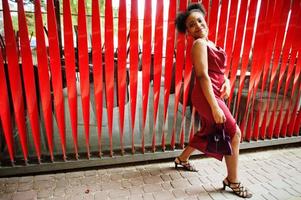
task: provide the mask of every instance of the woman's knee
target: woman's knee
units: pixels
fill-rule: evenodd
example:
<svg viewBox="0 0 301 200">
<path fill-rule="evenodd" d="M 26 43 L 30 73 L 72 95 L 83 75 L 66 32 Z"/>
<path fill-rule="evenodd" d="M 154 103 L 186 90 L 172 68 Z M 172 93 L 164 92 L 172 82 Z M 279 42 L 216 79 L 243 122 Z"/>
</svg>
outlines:
<svg viewBox="0 0 301 200">
<path fill-rule="evenodd" d="M 235 135 L 234 136 L 232 142 L 239 143 L 240 143 L 241 139 L 241 132 L 238 126 L 237 126 Z"/>
</svg>

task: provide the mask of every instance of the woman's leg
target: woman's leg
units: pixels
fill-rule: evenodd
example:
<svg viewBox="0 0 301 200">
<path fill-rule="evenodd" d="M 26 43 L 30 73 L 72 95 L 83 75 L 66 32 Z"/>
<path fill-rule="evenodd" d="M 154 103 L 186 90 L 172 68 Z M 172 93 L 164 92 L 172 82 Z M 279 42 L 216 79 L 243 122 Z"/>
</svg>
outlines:
<svg viewBox="0 0 301 200">
<path fill-rule="evenodd" d="M 178 155 L 178 159 L 180 159 L 182 161 L 187 161 L 195 149 L 195 148 L 192 147 L 188 145 L 183 151 L 179 157 Z"/>
<path fill-rule="evenodd" d="M 226 165 L 227 169 L 227 177 L 230 182 L 238 182 L 238 161 L 239 151 L 239 147 L 241 136 L 241 132 L 238 126 L 237 126 L 235 135 L 232 139 L 231 143 L 232 149 L 233 154 L 229 156 L 225 156 Z"/>
</svg>

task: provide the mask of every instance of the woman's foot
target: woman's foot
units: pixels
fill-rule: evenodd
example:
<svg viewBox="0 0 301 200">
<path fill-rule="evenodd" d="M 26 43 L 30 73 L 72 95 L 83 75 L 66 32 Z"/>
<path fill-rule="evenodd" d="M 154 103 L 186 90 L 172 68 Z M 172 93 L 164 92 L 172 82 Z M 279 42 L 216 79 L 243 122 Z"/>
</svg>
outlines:
<svg viewBox="0 0 301 200">
<path fill-rule="evenodd" d="M 176 170 L 178 167 L 178 165 L 182 166 L 183 169 L 187 171 L 197 172 L 198 171 L 193 165 L 192 166 L 188 160 L 183 161 L 179 158 L 181 157 L 177 157 L 177 159 L 176 157 L 174 161 Z"/>
<path fill-rule="evenodd" d="M 252 197 L 252 193 L 250 193 L 250 191 L 245 187 L 240 183 L 242 182 L 230 182 L 228 178 L 226 178 L 223 182 L 223 188 L 225 191 L 226 187 L 226 186 L 230 188 L 234 193 L 235 194 L 240 197 L 245 198 L 250 198 Z"/>
</svg>

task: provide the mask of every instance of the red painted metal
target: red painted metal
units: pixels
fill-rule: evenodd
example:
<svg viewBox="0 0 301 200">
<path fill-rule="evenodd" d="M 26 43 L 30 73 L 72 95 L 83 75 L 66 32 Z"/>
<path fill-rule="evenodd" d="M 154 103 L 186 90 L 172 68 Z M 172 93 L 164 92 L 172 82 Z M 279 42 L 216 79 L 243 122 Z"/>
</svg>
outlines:
<svg viewBox="0 0 301 200">
<path fill-rule="evenodd" d="M 124 149 L 123 145 L 124 125 L 124 113 L 125 105 L 126 83 L 126 53 L 127 41 L 126 12 L 126 0 L 121 0 L 119 4 L 119 10 L 118 31 L 118 91 L 119 115 L 120 137 L 121 151 L 123 155 Z"/>
<path fill-rule="evenodd" d="M 188 36 L 187 41 L 185 65 L 184 74 L 183 94 L 183 99 L 182 120 L 180 134 L 179 142 L 181 148 L 184 148 L 185 134 L 185 123 L 186 119 L 185 115 L 186 111 L 186 107 L 188 100 L 188 96 L 190 88 L 190 81 L 192 81 L 194 80 L 191 80 L 192 66 L 192 62 L 190 57 L 190 53 L 192 48 L 193 40 L 193 38 Z"/>
<path fill-rule="evenodd" d="M 61 143 L 63 156 L 63 159 L 66 160 L 66 146 L 65 125 L 64 99 L 62 91 L 62 86 L 61 65 L 59 47 L 58 41 L 58 37 L 57 26 L 54 7 L 53 1 L 47 1 L 47 15 L 48 33 L 49 49 L 50 63 L 52 82 L 53 89 L 55 110 Z"/>
<path fill-rule="evenodd" d="M 10 105 L 9 101 L 8 96 L 7 80 L 5 76 L 4 64 L 2 54 L 2 48 L 0 48 L 0 89 L 1 93 L 0 104 L 1 109 L 0 110 L 0 120 L 3 128 L 4 136 L 7 146 L 7 147 L 12 164 L 14 164 L 14 142 L 12 130 L 11 118 Z"/>
<path fill-rule="evenodd" d="M 270 1 L 268 7 L 268 9 L 266 17 L 265 29 L 263 37 L 264 37 L 263 41 L 268 41 L 264 48 L 266 53 L 261 55 L 259 67 L 263 66 L 262 76 L 262 80 L 261 84 L 262 84 L 261 88 L 259 104 L 257 108 L 257 110 L 254 125 L 254 130 L 253 135 L 256 140 L 258 139 L 259 135 L 259 129 L 261 117 L 262 113 L 264 113 L 261 107 L 262 107 L 263 95 L 265 88 L 266 82 L 270 67 L 270 57 L 272 54 L 272 45 L 274 44 L 275 38 L 275 34 L 271 33 L 271 25 L 273 18 L 269 17 L 274 15 L 275 1 Z M 263 139 L 265 134 L 264 132 L 260 134 L 260 138 Z"/>
<path fill-rule="evenodd" d="M 178 32 L 176 44 L 177 44 L 176 55 L 175 75 L 175 97 L 174 108 L 173 125 L 171 141 L 171 148 L 173 149 L 175 148 L 176 134 L 176 127 L 178 107 L 180 95 L 180 93 L 182 85 L 182 77 L 184 64 L 184 60 L 185 42 L 185 34 L 181 33 Z M 185 10 L 187 5 L 187 0 L 182 0 L 184 1 L 180 1 L 179 10 L 181 11 Z"/>
<path fill-rule="evenodd" d="M 15 117 L 19 135 L 20 139 L 21 146 L 25 163 L 27 163 L 28 159 L 27 136 L 25 122 L 25 118 L 23 98 L 22 85 L 20 74 L 20 70 L 18 61 L 19 59 L 18 57 L 17 46 L 13 29 L 11 17 L 8 2 L 7 0 L 3 0 L 2 3 L 3 8 L 4 28 L 5 40 L 7 60 L 8 67 L 9 81 L 10 85 Z"/>
<path fill-rule="evenodd" d="M 226 30 L 226 29 L 228 13 L 229 2 L 231 2 L 228 0 L 223 0 L 221 3 L 221 12 L 219 20 L 218 31 L 217 41 L 217 45 L 223 48 L 224 50 L 225 46 Z"/>
<path fill-rule="evenodd" d="M 270 82 L 269 95 L 272 93 L 272 89 L 276 78 L 276 74 L 278 66 L 280 56 L 283 42 L 284 38 L 285 30 L 285 25 L 287 21 L 287 18 L 289 7 L 290 6 L 285 3 L 283 3 L 283 8 L 282 6 L 283 11 L 280 19 L 281 19 L 281 21 L 277 27 L 277 35 L 274 53 L 274 57 L 271 76 Z M 267 129 L 267 137 L 270 138 L 271 138 L 273 134 L 274 122 L 274 117 L 275 113 L 274 110 L 276 109 L 275 106 L 274 106 L 274 109 L 271 114 Z M 274 105 L 277 103 L 275 102 L 274 102 Z"/>
<path fill-rule="evenodd" d="M 90 146 L 89 142 L 90 134 L 89 128 L 90 106 L 90 94 L 89 73 L 89 65 L 88 54 L 87 35 L 86 16 L 85 5 L 85 1 L 83 0 L 78 2 L 78 47 L 79 63 L 80 81 L 81 97 L 82 101 L 82 105 L 83 117 L 85 133 L 86 145 L 87 153 L 87 157 L 90 158 Z"/>
<path fill-rule="evenodd" d="M 145 132 L 144 134 L 147 113 L 149 92 L 150 79 L 150 75 L 151 53 L 151 45 L 152 23 L 151 17 L 152 11 L 152 4 L 151 0 L 147 0 L 145 1 L 144 14 L 143 35 L 143 42 L 142 63 L 142 133 L 141 140 L 142 152 L 146 151 L 145 150 L 144 143 Z"/>
<path fill-rule="evenodd" d="M 114 93 L 114 51 L 113 24 L 112 2 L 111 0 L 106 0 L 105 3 L 105 57 L 105 69 L 106 97 L 107 110 L 108 118 L 108 123 L 110 142 L 110 155 L 113 156 L 112 132 L 113 124 L 113 115 Z"/>
<path fill-rule="evenodd" d="M 265 19 L 267 8 L 267 3 L 268 2 L 264 1 L 262 2 L 261 3 L 260 10 L 258 19 L 258 23 L 255 38 L 253 55 L 252 60 L 251 73 L 249 86 L 248 90 L 248 94 L 249 94 L 247 98 L 246 109 L 249 109 L 249 105 L 250 107 L 250 113 L 248 110 L 245 112 L 243 120 L 245 121 L 248 116 L 248 120 L 245 139 L 249 142 L 252 136 L 253 116 L 253 108 L 256 96 L 257 86 L 258 78 L 260 78 L 262 70 L 262 68 L 257 66 L 260 64 L 260 59 L 261 53 L 260 49 L 265 48 L 262 46 L 263 42 L 263 36 L 265 23 Z"/>
<path fill-rule="evenodd" d="M 175 36 L 175 24 L 174 20 L 176 15 L 176 0 L 171 0 L 170 3 L 169 7 L 168 22 L 167 32 L 166 45 L 166 53 L 165 63 L 164 84 L 164 95 L 163 116 L 163 123 L 162 127 L 163 127 L 161 143 L 162 149 L 165 150 L 165 134 L 164 129 L 166 122 L 167 115 L 167 111 L 169 100 L 170 91 L 172 76 L 173 61 Z"/>
<path fill-rule="evenodd" d="M 40 131 L 37 100 L 36 92 L 36 88 L 34 76 L 34 71 L 33 66 L 32 55 L 30 47 L 26 19 L 23 4 L 23 0 L 19 0 L 18 3 L 18 16 L 20 39 L 20 47 L 22 62 L 22 69 L 24 82 L 26 100 L 27 104 L 27 110 L 30 121 L 33 137 L 34 145 L 39 164 L 41 161 L 41 152 Z"/>
<path fill-rule="evenodd" d="M 227 32 L 226 44 L 226 48 L 225 49 L 228 57 L 231 57 L 232 53 L 233 44 L 234 40 L 235 28 L 236 22 L 236 18 L 238 6 L 238 0 L 233 0 L 231 1 L 230 10 L 228 24 L 228 26 L 226 30 Z M 225 75 L 228 76 L 230 69 L 231 66 L 230 65 L 231 60 L 229 58 L 227 61 L 227 65 Z"/>
<path fill-rule="evenodd" d="M 283 4 L 283 0 L 280 0 L 275 2 L 275 10 L 274 14 L 272 18 L 273 19 L 271 25 L 270 34 L 268 38 L 271 39 L 275 40 L 273 41 L 269 40 L 267 48 L 267 53 L 265 62 L 265 66 L 270 66 L 271 60 L 270 61 L 273 52 L 274 50 L 274 46 L 276 42 L 277 28 L 278 27 L 280 23 L 280 19 L 281 15 L 279 11 L 278 13 L 277 10 L 279 10 L 282 8 Z M 266 136 L 267 121 L 269 109 L 270 99 L 271 91 L 272 87 L 270 85 L 269 90 L 267 104 L 265 109 L 262 121 L 260 131 L 261 137 L 263 140 Z M 277 65 L 275 65 L 271 70 L 271 80 L 269 81 L 272 81 L 273 74 L 276 73 Z M 264 89 L 262 86 L 262 90 Z"/>
<path fill-rule="evenodd" d="M 75 57 L 74 44 L 72 26 L 72 20 L 70 6 L 70 0 L 67 0 L 63 1 L 63 9 L 64 13 L 63 17 L 64 27 L 64 52 L 65 62 L 66 74 L 66 78 L 68 93 L 68 98 L 70 115 L 72 132 L 74 148 L 75 156 L 77 160 L 78 158 L 78 139 L 77 116 L 77 98 L 76 83 L 76 79 L 75 72 L 76 74 L 75 63 Z"/>
<path fill-rule="evenodd" d="M 131 111 L 131 115 L 132 147 L 132 153 L 135 153 L 134 138 L 135 121 L 136 115 L 136 111 L 137 91 L 138 67 L 138 44 L 139 46 L 138 39 L 138 9 L 137 5 L 138 1 L 136 0 L 132 0 L 131 3 L 131 9 L 130 30 L 130 97 Z"/>
<path fill-rule="evenodd" d="M 51 160 L 54 161 L 53 150 L 53 132 L 52 109 L 52 104 L 50 90 L 50 80 L 48 66 L 48 58 L 46 46 L 45 41 L 41 9 L 40 0 L 35 0 L 35 24 L 37 51 L 38 74 L 39 80 L 40 95 L 42 107 L 42 111 L 44 119 L 48 148 Z"/>
<path fill-rule="evenodd" d="M 211 41 L 215 42 L 216 38 L 217 29 L 218 15 L 219 4 L 219 0 L 212 0 L 210 10 L 210 15 L 208 23 L 209 27 L 209 36 L 208 36 Z"/>
<path fill-rule="evenodd" d="M 292 75 L 294 68 L 295 61 L 297 53 L 297 46 L 300 40 L 300 39 L 299 35 L 296 34 L 297 28 L 296 26 L 298 22 L 300 14 L 300 9 L 298 9 L 298 2 L 294 1 L 291 14 L 290 21 L 288 28 L 286 40 L 284 47 L 285 50 L 286 48 L 289 53 L 287 60 L 288 61 L 284 64 L 288 67 L 287 68 L 284 73 L 286 73 L 286 77 L 283 95 L 279 113 L 278 114 L 274 131 L 274 132 L 279 135 L 280 133 L 282 137 L 286 136 L 286 130 L 282 130 L 282 123 L 287 123 L 287 120 L 288 116 L 281 121 L 281 119 L 283 115 L 283 109 L 285 106 L 286 97 L 289 85 L 291 82 Z M 285 76 L 285 74 L 282 75 Z M 285 78 L 284 76 L 283 79 Z"/>
<path fill-rule="evenodd" d="M 230 82 L 231 88 L 230 95 L 228 101 L 228 106 L 230 106 L 232 99 L 235 85 L 235 81 L 237 77 L 237 72 L 239 64 L 240 59 L 240 55 L 242 46 L 242 42 L 244 29 L 246 18 L 247 10 L 248 0 L 242 0 L 241 2 L 241 6 L 239 11 L 239 15 L 238 22 L 237 31 L 234 45 L 233 54 L 227 57 L 229 58 L 226 59 L 229 59 L 231 63 Z M 232 63 L 231 61 L 232 59 Z"/>
<path fill-rule="evenodd" d="M 236 112 L 235 117 L 237 120 L 238 116 L 238 111 L 242 94 L 242 91 L 244 87 L 247 70 L 248 65 L 249 61 L 249 57 L 253 38 L 254 26 L 256 14 L 256 9 L 258 1 L 259 0 L 251 0 L 249 7 L 248 14 L 245 37 L 244 42 L 243 54 L 242 55 L 239 81 L 238 96 L 237 94 Z M 240 127 L 241 131 L 244 132 L 245 123 L 246 122 L 242 120 Z"/>
<path fill-rule="evenodd" d="M 154 66 L 153 64 L 154 72 L 153 88 L 154 92 L 154 109 L 153 120 L 154 118 L 153 126 L 152 147 L 153 152 L 155 152 L 156 148 L 156 129 L 158 110 L 161 83 L 162 65 L 162 58 L 163 38 L 163 0 L 159 0 L 157 1 L 156 10 L 156 15 L 155 32 L 154 53 Z"/>
</svg>

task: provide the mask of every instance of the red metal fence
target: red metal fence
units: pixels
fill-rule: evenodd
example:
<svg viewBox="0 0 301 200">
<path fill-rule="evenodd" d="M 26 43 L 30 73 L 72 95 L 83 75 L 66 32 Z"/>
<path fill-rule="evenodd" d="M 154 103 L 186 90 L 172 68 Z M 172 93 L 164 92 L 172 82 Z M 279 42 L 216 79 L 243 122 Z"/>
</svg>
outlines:
<svg viewBox="0 0 301 200">
<path fill-rule="evenodd" d="M 113 17 L 112 0 L 106 0 L 104 17 L 100 15 L 98 0 L 92 0 L 92 13 L 87 17 L 85 1 L 78 1 L 78 13 L 72 13 L 69 0 L 64 0 L 61 8 L 63 24 L 62 29 L 63 43 L 59 42 L 57 19 L 53 1 L 47 1 L 47 23 L 42 17 L 40 0 L 34 1 L 34 10 L 36 46 L 36 57 L 34 57 L 30 46 L 23 1 L 18 0 L 18 37 L 16 41 L 8 0 L 3 0 L 4 38 L 0 51 L 0 112 L 2 128 L 1 132 L 2 163 L 7 159 L 13 162 L 20 157 L 20 151 L 26 163 L 31 158 L 40 162 L 43 155 L 54 161 L 54 155 L 61 155 L 64 161 L 69 153 L 77 159 L 79 152 L 85 152 L 88 159 L 94 151 L 91 147 L 91 138 L 96 138 L 96 153 L 101 156 L 108 149 L 111 156 L 116 152 L 123 154 L 128 149 L 132 152 L 172 150 L 178 147 L 182 148 L 198 127 L 195 121 L 195 109 L 189 109 L 189 94 L 192 70 L 192 63 L 186 53 L 190 51 L 192 40 L 184 35 L 176 32 L 174 22 L 177 10 L 185 10 L 188 0 L 153 1 L 145 0 L 143 19 L 139 19 L 138 0 L 119 0 L 118 21 Z M 300 132 L 300 115 L 301 25 L 301 2 L 297 0 L 284 1 L 252 0 L 203 0 L 208 12 L 207 19 L 210 31 L 209 39 L 225 49 L 228 55 L 227 70 L 232 87 L 228 103 L 243 132 L 243 141 L 268 140 L 272 138 L 298 136 Z M 84 135 L 85 150 L 79 150 L 79 135 Z M 76 31 L 72 20 L 72 14 L 78 15 Z M 92 132 L 91 117 L 94 113 L 96 123 Z M 82 117 L 83 128 L 79 131 L 79 116 Z M 29 158 L 29 148 L 36 150 L 34 155 Z M 55 153 L 54 144 L 60 144 L 60 149 Z M 41 144 L 41 135 L 45 139 L 46 143 Z M 74 150 L 68 152 L 68 143 Z M 91 20 L 91 27 L 87 26 L 87 20 Z M 130 139 L 125 146 L 125 137 Z M 66 123 L 71 124 L 67 132 Z M 105 116 L 108 124 L 103 124 Z M 120 141 L 114 140 L 117 134 Z M 56 129 L 59 137 L 55 138 Z M 45 38 L 45 28 L 48 34 Z"/>
</svg>

